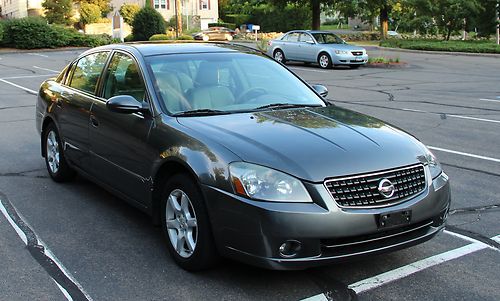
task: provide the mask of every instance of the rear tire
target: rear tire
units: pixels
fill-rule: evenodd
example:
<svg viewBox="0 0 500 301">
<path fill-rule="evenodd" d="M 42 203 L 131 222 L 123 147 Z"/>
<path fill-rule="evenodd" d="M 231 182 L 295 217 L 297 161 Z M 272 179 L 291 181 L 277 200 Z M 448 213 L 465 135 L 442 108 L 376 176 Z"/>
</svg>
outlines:
<svg viewBox="0 0 500 301">
<path fill-rule="evenodd" d="M 166 181 L 162 195 L 161 202 L 161 224 L 167 244 L 168 251 L 176 263 L 185 270 L 192 271 L 197 271 L 209 268 L 216 264 L 218 257 L 212 234 L 210 221 L 204 203 L 203 197 L 197 184 L 186 174 L 176 174 Z"/>
<path fill-rule="evenodd" d="M 278 49 L 276 49 L 273 54 L 273 57 L 276 61 L 281 63 L 284 64 L 286 63 L 286 58 L 282 50 Z"/>
<path fill-rule="evenodd" d="M 332 67 L 332 60 L 329 54 L 322 52 L 324 53 L 320 53 L 317 60 L 320 67 L 320 68 L 325 69 L 331 69 Z"/>
<path fill-rule="evenodd" d="M 60 137 L 58 131 L 56 127 L 53 123 L 48 124 L 43 133 L 43 145 L 45 153 L 45 161 L 48 173 L 52 179 L 56 182 L 64 182 L 72 180 L 76 174 L 74 170 L 70 167 L 66 160 L 63 150 L 63 145 L 61 142 Z"/>
</svg>

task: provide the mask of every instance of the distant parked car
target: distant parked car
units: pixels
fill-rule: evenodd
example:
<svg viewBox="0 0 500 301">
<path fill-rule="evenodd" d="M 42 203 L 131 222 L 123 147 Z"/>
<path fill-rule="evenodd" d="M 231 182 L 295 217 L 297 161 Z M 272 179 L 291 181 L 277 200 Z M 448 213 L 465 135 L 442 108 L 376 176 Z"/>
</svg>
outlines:
<svg viewBox="0 0 500 301">
<path fill-rule="evenodd" d="M 337 65 L 346 65 L 352 68 L 357 68 L 368 62 L 368 55 L 364 48 L 347 44 L 345 41 L 333 33 L 326 31 L 296 30 L 285 33 L 282 37 L 269 42 L 268 55 L 272 56 L 277 62 L 285 63 L 288 61 L 300 61 L 308 63 L 312 63 L 317 62 L 321 68 L 327 69 Z"/>
<path fill-rule="evenodd" d="M 193 38 L 196 40 L 210 41 L 211 40 L 223 40 L 232 41 L 235 34 L 235 31 L 225 27 L 209 27 L 209 28 L 193 35 Z"/>
</svg>

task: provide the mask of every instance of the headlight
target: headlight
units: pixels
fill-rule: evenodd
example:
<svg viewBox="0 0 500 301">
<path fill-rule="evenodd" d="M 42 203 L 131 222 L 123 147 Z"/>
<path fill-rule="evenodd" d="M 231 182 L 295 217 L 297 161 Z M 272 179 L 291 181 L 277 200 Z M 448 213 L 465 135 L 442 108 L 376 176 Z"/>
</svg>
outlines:
<svg viewBox="0 0 500 301">
<path fill-rule="evenodd" d="M 276 202 L 312 202 L 311 198 L 301 181 L 281 172 L 265 167 L 253 164 L 242 162 L 234 162 L 229 165 L 230 176 L 234 191 L 239 194 L 253 199 Z"/>
<path fill-rule="evenodd" d="M 335 50 L 335 53 L 338 54 L 348 54 L 348 51 L 344 50 Z"/>
<path fill-rule="evenodd" d="M 442 171 L 442 170 L 441 166 L 434 155 L 430 150 L 426 148 L 426 152 L 425 156 L 429 167 L 432 178 L 433 179 L 434 179 L 440 175 Z"/>
</svg>

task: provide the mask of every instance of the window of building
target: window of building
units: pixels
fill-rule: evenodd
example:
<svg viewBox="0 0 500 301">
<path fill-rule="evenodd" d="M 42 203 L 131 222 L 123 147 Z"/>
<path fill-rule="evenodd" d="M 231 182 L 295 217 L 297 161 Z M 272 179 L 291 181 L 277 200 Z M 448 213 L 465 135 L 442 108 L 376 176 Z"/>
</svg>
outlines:
<svg viewBox="0 0 500 301">
<path fill-rule="evenodd" d="M 200 9 L 203 10 L 209 10 L 210 8 L 210 0 L 200 0 Z"/>
<path fill-rule="evenodd" d="M 157 9 L 169 9 L 169 0 L 154 0 L 154 7 Z"/>
</svg>

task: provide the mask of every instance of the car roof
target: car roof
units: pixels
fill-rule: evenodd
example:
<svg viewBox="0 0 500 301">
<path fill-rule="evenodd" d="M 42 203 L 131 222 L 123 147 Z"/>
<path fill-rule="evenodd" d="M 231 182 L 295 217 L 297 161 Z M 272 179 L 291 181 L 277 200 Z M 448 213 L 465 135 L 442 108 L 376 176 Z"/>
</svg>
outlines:
<svg viewBox="0 0 500 301">
<path fill-rule="evenodd" d="M 137 42 L 117 44 L 113 44 L 99 47 L 91 50 L 122 50 L 129 51 L 133 49 L 145 56 L 150 56 L 166 54 L 175 54 L 198 53 L 217 53 L 230 52 L 259 53 L 258 51 L 247 46 L 244 46 L 231 43 L 195 42 L 160 42 L 154 41 L 156 42 Z"/>
<path fill-rule="evenodd" d="M 323 33 L 334 34 L 334 32 L 323 30 L 293 30 L 286 33 L 286 34 L 294 32 L 297 33 L 308 33 L 312 34 L 319 33 Z"/>
</svg>

